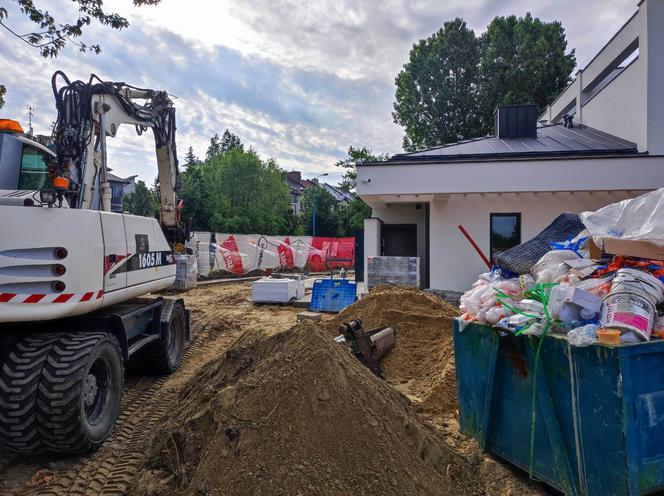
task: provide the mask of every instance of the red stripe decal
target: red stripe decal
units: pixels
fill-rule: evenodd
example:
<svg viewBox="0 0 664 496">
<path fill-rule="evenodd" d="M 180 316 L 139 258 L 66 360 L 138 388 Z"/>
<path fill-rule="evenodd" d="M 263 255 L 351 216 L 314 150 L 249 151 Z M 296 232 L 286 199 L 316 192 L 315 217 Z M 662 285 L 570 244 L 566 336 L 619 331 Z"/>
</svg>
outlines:
<svg viewBox="0 0 664 496">
<path fill-rule="evenodd" d="M 61 294 L 53 300 L 53 303 L 64 303 L 71 299 L 74 295 L 73 293 L 68 293 L 70 294 Z"/>
<path fill-rule="evenodd" d="M 96 299 L 100 299 L 101 298 L 103 294 L 103 290 L 99 290 L 97 294 L 97 295 Z"/>
<path fill-rule="evenodd" d="M 80 301 L 83 302 L 88 301 L 93 297 L 94 293 L 95 292 L 87 292 L 81 297 Z"/>
<path fill-rule="evenodd" d="M 43 294 L 32 294 L 22 302 L 25 303 L 37 303 L 41 300 L 47 295 Z"/>
<path fill-rule="evenodd" d="M 13 299 L 16 295 L 15 293 L 0 293 L 0 303 L 4 303 L 8 302 Z"/>
</svg>

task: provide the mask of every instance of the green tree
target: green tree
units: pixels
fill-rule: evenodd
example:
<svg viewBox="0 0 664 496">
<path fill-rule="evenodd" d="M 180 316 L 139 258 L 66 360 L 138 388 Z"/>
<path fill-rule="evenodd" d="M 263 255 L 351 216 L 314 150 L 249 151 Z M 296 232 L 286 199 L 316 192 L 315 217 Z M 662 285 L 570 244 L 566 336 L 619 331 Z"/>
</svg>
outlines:
<svg viewBox="0 0 664 496">
<path fill-rule="evenodd" d="M 210 230 L 210 218 L 207 199 L 208 189 L 203 178 L 204 163 L 194 163 L 180 173 L 181 188 L 178 193 L 178 197 L 183 200 L 184 206 L 182 214 L 183 218 L 191 222 L 191 230 L 206 231 Z"/>
<path fill-rule="evenodd" d="M 389 158 L 389 154 L 375 154 L 369 149 L 367 147 L 357 148 L 350 146 L 348 150 L 348 154 L 346 158 L 336 162 L 335 166 L 343 168 L 344 172 L 342 176 L 342 180 L 338 186 L 343 190 L 349 192 L 353 192 L 356 187 L 357 170 L 356 165 L 362 163 L 381 161 Z"/>
<path fill-rule="evenodd" d="M 232 133 L 227 129 L 226 129 L 222 136 L 221 143 L 221 152 L 224 153 L 233 149 L 244 150 L 244 146 L 238 136 Z"/>
<path fill-rule="evenodd" d="M 148 188 L 143 180 L 139 180 L 132 192 L 124 196 L 123 203 L 124 207 L 124 211 L 137 215 L 152 217 L 156 215 L 159 211 L 159 201 L 156 193 Z"/>
<path fill-rule="evenodd" d="M 60 19 L 55 19 L 47 9 L 37 7 L 35 0 L 13 0 L 18 6 L 20 10 L 35 26 L 35 30 L 24 34 L 19 34 L 10 24 L 9 13 L 6 7 L 0 7 L 0 26 L 4 28 L 6 32 L 39 51 L 42 56 L 48 58 L 56 57 L 68 43 L 72 43 L 82 52 L 100 53 L 102 49 L 100 44 L 96 43 L 89 44 L 80 41 L 86 27 L 96 21 L 101 25 L 119 30 L 129 27 L 129 21 L 118 14 L 104 10 L 101 0 L 72 0 L 78 10 L 78 14 L 75 20 L 64 22 Z M 157 5 L 162 0 L 133 0 L 134 6 L 151 5 Z M 5 87 L 0 85 L 0 108 L 4 103 L 3 98 Z"/>
<path fill-rule="evenodd" d="M 0 107 L 1 109 L 4 105 L 4 98 L 6 94 L 6 88 L 4 85 L 0 85 Z"/>
<path fill-rule="evenodd" d="M 497 106 L 502 105 L 535 103 L 541 111 L 548 106 L 569 83 L 570 75 L 576 64 L 574 48 L 567 54 L 567 43 L 564 29 L 559 21 L 543 22 L 528 13 L 524 17 L 518 18 L 514 15 L 507 17 L 495 17 L 491 22 L 480 39 L 481 46 L 480 79 L 481 134 L 490 133 L 493 129 L 493 112 Z"/>
<path fill-rule="evenodd" d="M 403 144 L 404 150 L 412 150 L 439 145 L 475 135 L 479 129 L 477 94 L 478 69 L 480 57 L 480 44 L 474 33 L 460 17 L 444 23 L 443 28 L 424 40 L 417 42 L 410 51 L 409 60 L 395 79 L 396 91 L 393 116 L 394 122 L 404 127 L 405 133 Z"/>
<path fill-rule="evenodd" d="M 225 153 L 218 155 L 203 166 L 203 182 L 206 192 L 207 214 L 210 218 L 210 229 L 221 232 L 244 233 L 283 234 L 289 229 L 290 196 L 283 172 L 274 160 L 262 161 L 253 150 L 245 151 L 238 148 L 233 148 Z"/>
<path fill-rule="evenodd" d="M 359 198 L 354 200 L 347 205 L 339 209 L 339 214 L 342 231 L 341 235 L 346 236 L 353 236 L 357 234 L 357 231 L 363 229 L 364 225 L 364 219 L 371 218 L 371 207 Z"/>
<path fill-rule="evenodd" d="M 189 167 L 199 162 L 199 160 L 196 156 L 193 150 L 194 149 L 191 145 L 188 149 L 187 153 L 185 155 L 185 167 Z"/>
<path fill-rule="evenodd" d="M 492 132 L 494 110 L 498 105 L 536 103 L 541 111 L 566 87 L 576 63 L 574 50 L 566 54 L 567 44 L 564 29 L 559 21 L 545 23 L 527 13 L 522 19 L 515 16 L 494 18 L 483 35 L 477 38 L 460 17 L 445 23 L 442 29 L 414 45 L 407 63 L 397 77 L 393 119 L 405 128 L 404 149 L 410 151 L 483 135 Z"/>
<path fill-rule="evenodd" d="M 222 153 L 221 142 L 218 133 L 215 133 L 213 137 L 210 140 L 210 144 L 206 152 L 206 161 L 209 161 Z"/>
<path fill-rule="evenodd" d="M 312 185 L 305 190 L 302 196 L 302 208 L 300 220 L 303 230 L 306 235 L 312 235 L 313 202 L 315 201 L 316 205 L 316 236 L 328 236 L 335 237 L 343 234 L 343 227 L 338 213 L 336 209 L 337 205 L 335 200 L 330 193 L 318 185 Z"/>
</svg>

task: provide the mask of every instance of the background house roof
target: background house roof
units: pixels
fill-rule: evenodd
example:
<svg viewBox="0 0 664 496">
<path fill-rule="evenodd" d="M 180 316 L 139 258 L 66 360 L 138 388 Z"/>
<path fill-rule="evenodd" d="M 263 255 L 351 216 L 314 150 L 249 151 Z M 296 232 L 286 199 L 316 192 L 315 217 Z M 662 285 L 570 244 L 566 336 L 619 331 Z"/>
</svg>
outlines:
<svg viewBox="0 0 664 496">
<path fill-rule="evenodd" d="M 330 193 L 337 202 L 345 202 L 343 201 L 350 202 L 355 200 L 355 195 L 339 188 L 331 185 L 327 183 L 322 183 L 321 186 Z"/>
<path fill-rule="evenodd" d="M 465 160 L 489 160 L 500 158 L 521 157 L 525 158 L 542 156 L 547 157 L 553 157 L 573 155 L 614 154 L 624 154 L 637 153 L 637 149 L 635 144 L 590 128 L 577 126 L 570 128 L 565 127 L 561 124 L 555 124 L 537 127 L 537 138 L 517 138 L 501 139 L 496 136 L 488 136 L 449 144 L 420 151 L 409 153 L 397 154 L 384 163 L 413 160 L 434 159 L 442 161 Z M 377 163 L 362 164 L 370 166 Z"/>
<path fill-rule="evenodd" d="M 109 172 L 108 171 L 107 176 L 109 181 L 111 181 L 121 183 L 128 184 L 133 181 L 131 179 L 132 175 L 128 178 L 122 178 L 113 174 Z M 135 177 L 137 176 L 132 176 Z"/>
</svg>

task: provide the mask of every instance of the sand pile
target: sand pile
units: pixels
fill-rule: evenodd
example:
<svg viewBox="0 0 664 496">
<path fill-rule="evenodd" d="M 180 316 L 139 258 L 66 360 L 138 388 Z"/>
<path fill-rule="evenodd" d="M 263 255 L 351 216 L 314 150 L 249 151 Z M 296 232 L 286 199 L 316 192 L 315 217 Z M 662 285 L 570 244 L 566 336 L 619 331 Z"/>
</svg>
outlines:
<svg viewBox="0 0 664 496">
<path fill-rule="evenodd" d="M 382 366 L 387 382 L 418 404 L 419 409 L 427 413 L 445 414 L 456 409 L 456 385 L 452 336 L 452 319 L 460 314 L 457 309 L 439 298 L 412 287 L 383 285 L 375 287 L 367 295 L 325 324 L 331 334 L 336 334 L 338 325 L 354 318 L 361 318 L 365 330 L 389 324 L 396 329 L 396 346 L 383 361 Z"/>
<path fill-rule="evenodd" d="M 209 364 L 185 388 L 166 423 L 157 434 L 148 454 L 148 467 L 131 492 L 136 495 L 178 494 L 259 495 L 373 494 L 390 495 L 479 494 L 484 492 L 469 461 L 445 448 L 437 434 L 419 419 L 405 398 L 375 376 L 313 323 L 303 323 L 281 334 L 232 347 L 224 359 Z"/>
</svg>

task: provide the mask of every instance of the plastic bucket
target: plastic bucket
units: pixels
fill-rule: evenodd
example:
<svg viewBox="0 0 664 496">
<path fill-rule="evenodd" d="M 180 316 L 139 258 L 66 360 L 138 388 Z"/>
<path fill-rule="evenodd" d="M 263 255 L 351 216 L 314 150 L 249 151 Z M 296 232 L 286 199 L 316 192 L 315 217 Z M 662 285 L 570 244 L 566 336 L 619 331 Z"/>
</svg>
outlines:
<svg viewBox="0 0 664 496">
<path fill-rule="evenodd" d="M 611 290 L 604 300 L 601 320 L 603 325 L 609 328 L 615 328 L 636 333 L 642 340 L 649 340 L 651 333 L 656 312 L 656 305 L 664 299 L 664 284 L 655 277 L 647 273 L 634 269 L 624 268 L 617 271 L 611 286 Z"/>
</svg>

